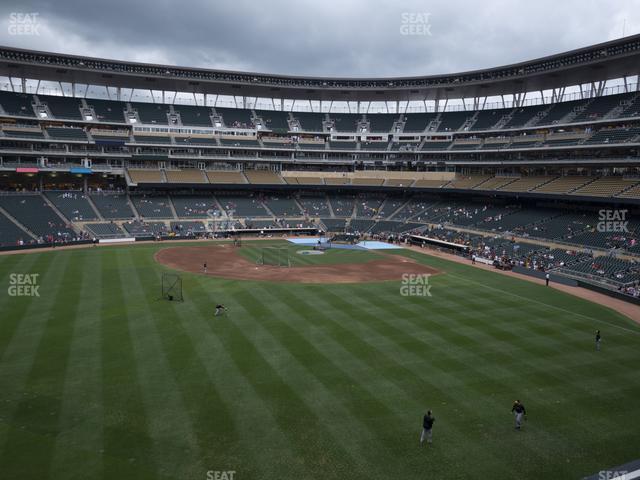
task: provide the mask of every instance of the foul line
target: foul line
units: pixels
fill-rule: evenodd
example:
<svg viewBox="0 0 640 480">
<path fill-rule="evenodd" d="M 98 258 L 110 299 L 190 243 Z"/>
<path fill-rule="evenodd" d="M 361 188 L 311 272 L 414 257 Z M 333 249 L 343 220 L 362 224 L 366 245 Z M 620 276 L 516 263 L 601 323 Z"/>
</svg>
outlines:
<svg viewBox="0 0 640 480">
<path fill-rule="evenodd" d="M 529 298 L 498 288 L 494 287 L 460 276 L 446 272 L 448 275 L 486 288 L 504 293 L 528 301 L 533 302 L 565 312 L 570 314 L 579 316 L 614 327 L 618 328 L 625 331 L 640 335 L 640 331 L 631 329 L 599 319 L 580 313 L 571 311 L 561 307 L 543 302 L 535 299 Z"/>
</svg>

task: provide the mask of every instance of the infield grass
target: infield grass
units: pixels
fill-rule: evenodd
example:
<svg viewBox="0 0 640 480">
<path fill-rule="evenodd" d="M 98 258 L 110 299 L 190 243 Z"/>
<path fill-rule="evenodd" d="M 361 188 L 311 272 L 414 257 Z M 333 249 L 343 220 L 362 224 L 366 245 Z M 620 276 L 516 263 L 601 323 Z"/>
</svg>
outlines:
<svg viewBox="0 0 640 480">
<path fill-rule="evenodd" d="M 382 255 L 370 250 L 343 249 L 335 248 L 328 249 L 316 254 L 305 255 L 298 252 L 314 252 L 313 247 L 298 245 L 294 245 L 280 241 L 277 241 L 266 244 L 256 242 L 247 244 L 242 248 L 238 249 L 238 253 L 253 263 L 256 263 L 261 260 L 265 249 L 272 249 L 273 253 L 270 256 L 279 255 L 287 255 L 290 265 L 296 267 L 316 265 L 351 264 L 363 263 L 384 258 Z"/>
</svg>

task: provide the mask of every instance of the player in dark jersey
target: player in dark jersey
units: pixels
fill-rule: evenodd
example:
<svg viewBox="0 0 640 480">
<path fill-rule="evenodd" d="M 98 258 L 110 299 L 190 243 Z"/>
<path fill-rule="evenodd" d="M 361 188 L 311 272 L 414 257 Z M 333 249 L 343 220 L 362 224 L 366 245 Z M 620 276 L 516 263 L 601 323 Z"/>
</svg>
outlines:
<svg viewBox="0 0 640 480">
<path fill-rule="evenodd" d="M 433 425 L 435 421 L 435 417 L 432 414 L 431 409 L 423 416 L 423 428 L 420 439 L 421 446 L 426 438 L 427 443 L 430 444 L 432 443 L 432 433 Z"/>
<path fill-rule="evenodd" d="M 520 430 L 522 425 L 522 421 L 526 414 L 526 410 L 524 406 L 520 401 L 521 400 L 516 400 L 512 407 L 512 412 L 515 416 L 515 429 Z"/>
<path fill-rule="evenodd" d="M 600 330 L 597 330 L 596 333 L 595 337 L 595 341 L 596 351 L 600 351 L 601 346 L 601 342 L 602 338 L 601 339 L 601 334 Z"/>
</svg>

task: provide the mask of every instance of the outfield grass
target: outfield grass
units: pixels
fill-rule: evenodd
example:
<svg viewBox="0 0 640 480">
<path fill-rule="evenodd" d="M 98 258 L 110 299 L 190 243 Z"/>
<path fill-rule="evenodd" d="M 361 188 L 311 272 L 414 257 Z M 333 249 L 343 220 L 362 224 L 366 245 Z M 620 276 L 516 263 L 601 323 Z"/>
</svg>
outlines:
<svg viewBox="0 0 640 480">
<path fill-rule="evenodd" d="M 411 252 L 404 253 L 445 272 L 431 278 L 431 298 L 400 296 L 398 282 L 355 285 L 276 284 L 222 280 L 194 274 L 183 274 L 185 303 L 158 301 L 162 268 L 152 260 L 158 245 L 70 250 L 0 257 L 2 280 L 0 338 L 0 470 L 2 479 L 206 479 L 207 470 L 236 470 L 235 479 L 422 479 L 427 478 L 558 479 L 577 478 L 638 458 L 640 405 L 640 328 L 611 310 L 532 283 Z M 40 297 L 8 297 L 8 273 L 39 273 Z M 422 414 L 431 407 L 436 417 L 433 447 L 418 447 Z M 514 432 L 510 410 L 513 399 L 520 398 L 529 410 L 529 420 L 523 432 Z M 212 317 L 212 306 L 219 301 L 230 307 L 227 317 Z M 603 330 L 603 352 L 594 352 L 593 331 Z"/>
</svg>

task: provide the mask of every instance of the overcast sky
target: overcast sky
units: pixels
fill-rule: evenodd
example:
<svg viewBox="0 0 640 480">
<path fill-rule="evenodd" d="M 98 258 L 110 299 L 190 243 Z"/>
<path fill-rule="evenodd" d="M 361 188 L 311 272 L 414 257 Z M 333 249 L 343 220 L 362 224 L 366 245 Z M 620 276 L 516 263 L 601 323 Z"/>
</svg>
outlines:
<svg viewBox="0 0 640 480">
<path fill-rule="evenodd" d="M 95 1 L 55 0 L 2 0 L 0 7 L 0 44 L 11 46 L 134 61 L 273 73 L 327 76 L 397 76 L 447 73 L 501 65 L 534 58 L 620 37 L 626 20 L 626 35 L 640 33 L 640 0 L 528 0 L 471 1 L 351 0 L 294 1 L 224 0 L 123 0 Z M 37 35 L 12 35 L 10 29 L 18 17 L 12 14 L 37 13 Z"/>
</svg>

